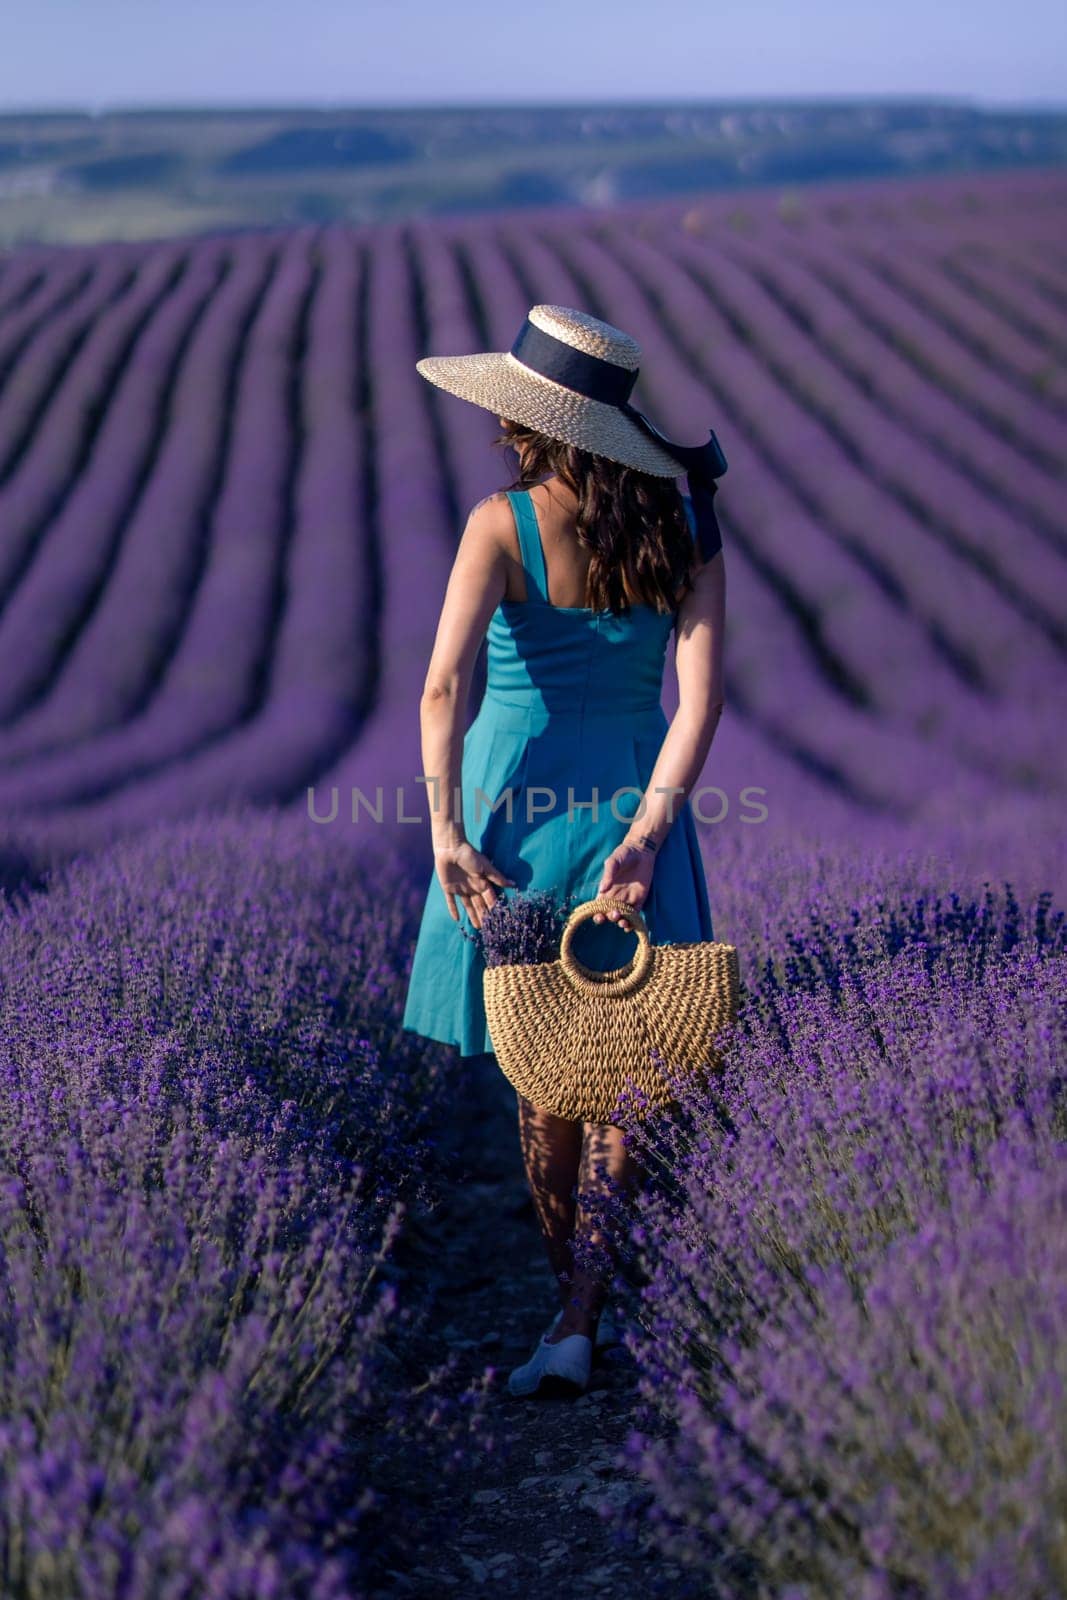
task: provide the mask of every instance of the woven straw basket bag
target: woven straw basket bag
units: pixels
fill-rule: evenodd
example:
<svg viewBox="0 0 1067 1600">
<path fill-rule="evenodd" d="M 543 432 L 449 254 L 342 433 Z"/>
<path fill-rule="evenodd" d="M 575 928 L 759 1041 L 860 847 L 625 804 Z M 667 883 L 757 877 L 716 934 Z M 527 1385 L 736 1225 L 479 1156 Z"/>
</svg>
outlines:
<svg viewBox="0 0 1067 1600">
<path fill-rule="evenodd" d="M 483 973 L 483 991 L 489 1031 L 499 1065 L 517 1092 L 537 1108 L 570 1119 L 609 1123 L 627 1078 L 648 1097 L 649 1109 L 665 1108 L 673 1101 L 669 1085 L 649 1054 L 655 1046 L 672 1072 L 696 1075 L 719 1064 L 711 1042 L 718 1030 L 736 1018 L 739 992 L 738 958 L 735 946 L 711 941 L 653 946 L 643 917 L 630 906 L 624 908 L 640 942 L 630 964 L 603 974 L 584 966 L 570 951 L 578 925 L 598 912 L 618 910 L 622 903 L 604 895 L 579 904 L 570 914 L 562 934 L 559 959 L 547 962 L 488 966 Z"/>
</svg>

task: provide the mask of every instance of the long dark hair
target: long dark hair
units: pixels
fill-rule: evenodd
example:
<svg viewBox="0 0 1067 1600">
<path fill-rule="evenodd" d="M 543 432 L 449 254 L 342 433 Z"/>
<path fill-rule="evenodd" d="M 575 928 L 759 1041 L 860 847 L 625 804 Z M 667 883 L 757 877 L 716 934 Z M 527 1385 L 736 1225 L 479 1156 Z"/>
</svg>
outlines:
<svg viewBox="0 0 1067 1600">
<path fill-rule="evenodd" d="M 649 474 L 545 435 L 508 419 L 494 444 L 522 448 L 519 475 L 507 488 L 526 489 L 552 471 L 577 495 L 576 528 L 579 543 L 592 553 L 586 581 L 586 604 L 590 609 L 627 613 L 635 600 L 665 612 L 673 611 L 692 587 L 694 545 L 681 495 L 675 480 Z"/>
</svg>

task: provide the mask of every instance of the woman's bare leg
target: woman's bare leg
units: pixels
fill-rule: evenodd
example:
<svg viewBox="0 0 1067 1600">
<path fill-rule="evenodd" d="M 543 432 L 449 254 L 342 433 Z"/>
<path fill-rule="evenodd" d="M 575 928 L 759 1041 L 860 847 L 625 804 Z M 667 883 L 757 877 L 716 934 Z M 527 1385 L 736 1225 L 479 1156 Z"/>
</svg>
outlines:
<svg viewBox="0 0 1067 1600">
<path fill-rule="evenodd" d="M 538 1110 L 518 1096 L 520 1136 L 527 1176 L 536 1212 L 560 1294 L 563 1314 L 551 1342 L 576 1332 L 594 1338 L 609 1285 L 589 1267 L 575 1264 L 574 1239 L 576 1231 L 594 1246 L 606 1244 L 602 1235 L 595 1230 L 585 1207 L 578 1204 L 575 1189 L 596 1192 L 601 1169 L 608 1180 L 631 1191 L 639 1176 L 638 1163 L 624 1144 L 622 1130 L 612 1125 L 583 1123 Z"/>
<path fill-rule="evenodd" d="M 629 1194 L 639 1181 L 640 1169 L 635 1158 L 625 1145 L 623 1131 L 614 1125 L 585 1123 L 583 1147 L 579 1170 L 579 1190 L 594 1202 L 598 1193 L 607 1192 L 610 1185 L 619 1185 Z M 579 1333 L 595 1338 L 597 1326 L 610 1286 L 610 1266 L 607 1278 L 601 1275 L 603 1269 L 579 1263 L 574 1267 L 570 1295 L 555 1336 Z M 605 1251 L 614 1265 L 614 1254 L 604 1235 L 595 1227 L 593 1218 L 586 1206 L 580 1203 L 576 1207 L 576 1234 L 591 1245 Z"/>
<path fill-rule="evenodd" d="M 559 1289 L 561 1304 L 565 1304 L 569 1292 L 573 1263 L 571 1241 L 575 1226 L 576 1196 L 582 1150 L 583 1123 L 540 1110 L 518 1095 L 520 1143 L 530 1191 L 552 1270 Z"/>
</svg>

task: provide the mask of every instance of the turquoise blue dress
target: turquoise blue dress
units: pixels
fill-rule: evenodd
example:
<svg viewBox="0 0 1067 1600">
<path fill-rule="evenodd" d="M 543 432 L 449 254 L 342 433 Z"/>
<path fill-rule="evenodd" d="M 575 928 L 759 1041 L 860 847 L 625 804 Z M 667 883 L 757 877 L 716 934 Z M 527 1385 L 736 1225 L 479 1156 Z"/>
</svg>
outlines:
<svg viewBox="0 0 1067 1600">
<path fill-rule="evenodd" d="M 488 625 L 486 689 L 479 711 L 466 732 L 461 763 L 465 835 L 523 890 L 548 889 L 573 904 L 595 896 L 606 858 L 623 840 L 646 788 L 669 724 L 660 704 L 666 651 L 677 617 L 637 603 L 627 615 L 548 603 L 545 562 L 535 511 L 527 490 L 507 494 L 514 511 L 526 581 L 526 601 L 501 601 Z M 492 1052 L 482 996 L 483 961 L 465 910 L 454 922 L 435 873 L 429 882 L 413 957 L 402 1026 L 420 1035 L 458 1046 L 462 1056 Z M 660 849 L 643 910 L 653 943 L 711 940 L 714 936 L 705 875 L 690 804 L 682 804 Z M 573 943 L 574 954 L 589 966 L 607 969 L 626 963 L 637 944 L 633 935 L 590 920 L 578 926 Z M 588 804 L 597 790 L 597 815 Z"/>
</svg>

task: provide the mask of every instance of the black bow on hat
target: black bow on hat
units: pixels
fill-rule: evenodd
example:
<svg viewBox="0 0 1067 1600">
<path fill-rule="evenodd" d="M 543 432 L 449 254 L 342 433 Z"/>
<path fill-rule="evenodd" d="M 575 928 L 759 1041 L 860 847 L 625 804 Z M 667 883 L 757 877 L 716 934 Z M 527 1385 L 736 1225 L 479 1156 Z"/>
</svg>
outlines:
<svg viewBox="0 0 1067 1600">
<path fill-rule="evenodd" d="M 712 429 L 705 444 L 689 447 L 667 439 L 644 414 L 628 403 L 638 372 L 578 349 L 526 319 L 511 349 L 512 356 L 540 374 L 587 397 L 616 407 L 667 453 L 675 458 L 685 473 L 695 517 L 698 547 L 704 560 L 710 559 L 723 545 L 713 500 L 718 486 L 715 480 L 727 472 L 727 460 Z"/>
<path fill-rule="evenodd" d="M 722 539 L 713 500 L 719 486 L 715 480 L 726 472 L 728 464 L 713 429 L 709 431 L 709 440 L 701 446 L 684 446 L 669 440 L 652 424 L 646 416 L 625 401 L 619 408 L 663 448 L 677 459 L 686 471 L 688 488 L 695 516 L 698 547 L 703 560 L 708 560 L 722 548 Z"/>
</svg>

